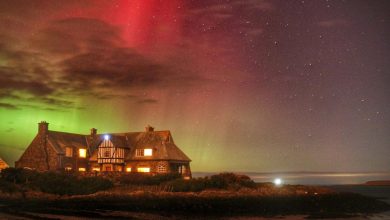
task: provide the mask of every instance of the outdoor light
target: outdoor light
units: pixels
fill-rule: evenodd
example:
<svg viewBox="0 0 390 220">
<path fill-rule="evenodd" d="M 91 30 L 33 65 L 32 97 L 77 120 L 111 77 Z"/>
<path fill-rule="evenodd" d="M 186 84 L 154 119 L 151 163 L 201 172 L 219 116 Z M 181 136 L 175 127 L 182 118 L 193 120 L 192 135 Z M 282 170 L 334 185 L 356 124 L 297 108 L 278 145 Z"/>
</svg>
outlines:
<svg viewBox="0 0 390 220">
<path fill-rule="evenodd" d="M 107 140 L 109 140 L 110 136 L 109 138 L 109 135 L 104 135 L 104 139 Z"/>
<path fill-rule="evenodd" d="M 276 186 L 280 186 L 282 183 L 282 179 L 280 178 L 276 178 L 275 180 L 274 178 L 274 183 Z"/>
</svg>

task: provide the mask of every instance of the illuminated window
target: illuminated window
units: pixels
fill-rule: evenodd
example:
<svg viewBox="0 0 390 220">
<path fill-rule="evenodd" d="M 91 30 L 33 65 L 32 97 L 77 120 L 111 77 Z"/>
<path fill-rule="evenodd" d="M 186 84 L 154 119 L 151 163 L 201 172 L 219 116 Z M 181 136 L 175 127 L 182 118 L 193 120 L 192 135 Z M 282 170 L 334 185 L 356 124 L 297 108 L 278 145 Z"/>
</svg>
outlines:
<svg viewBox="0 0 390 220">
<path fill-rule="evenodd" d="M 65 171 L 71 171 L 72 169 L 72 167 L 68 166 L 66 168 L 65 166 Z"/>
<path fill-rule="evenodd" d="M 159 164 L 157 167 L 157 171 L 160 173 L 164 173 L 167 172 L 167 169 L 165 164 Z"/>
<path fill-rule="evenodd" d="M 144 149 L 144 156 L 152 156 L 152 149 Z"/>
<path fill-rule="evenodd" d="M 86 158 L 86 149 L 79 149 L 79 157 L 82 158 Z"/>
<path fill-rule="evenodd" d="M 73 151 L 72 147 L 66 147 L 65 152 L 65 156 L 68 157 L 72 157 L 73 155 Z"/>
<path fill-rule="evenodd" d="M 131 172 L 132 168 L 131 170 L 131 167 L 127 167 L 126 170 L 126 172 Z"/>
<path fill-rule="evenodd" d="M 104 150 L 104 157 L 110 157 L 110 150 L 106 150 L 105 152 Z"/>
<path fill-rule="evenodd" d="M 136 149 L 136 156 L 152 156 L 153 150 L 151 149 Z"/>
<path fill-rule="evenodd" d="M 86 170 L 86 168 L 81 167 L 77 170 L 81 172 L 85 172 Z"/>
<path fill-rule="evenodd" d="M 150 168 L 148 167 L 141 167 L 137 168 L 138 173 L 139 172 L 141 172 L 145 173 L 150 172 Z"/>
<path fill-rule="evenodd" d="M 92 172 L 93 171 L 99 172 L 100 170 L 100 168 L 99 167 L 96 167 L 92 168 Z"/>
</svg>

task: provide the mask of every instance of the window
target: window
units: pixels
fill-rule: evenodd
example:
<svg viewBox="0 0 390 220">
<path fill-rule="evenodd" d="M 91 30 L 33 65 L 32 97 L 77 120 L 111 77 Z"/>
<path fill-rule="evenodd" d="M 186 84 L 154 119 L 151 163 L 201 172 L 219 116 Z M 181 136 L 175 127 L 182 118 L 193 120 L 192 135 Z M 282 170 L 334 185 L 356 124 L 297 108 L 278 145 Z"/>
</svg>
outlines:
<svg viewBox="0 0 390 220">
<path fill-rule="evenodd" d="M 80 148 L 79 151 L 79 157 L 82 158 L 86 158 L 86 149 L 84 149 Z"/>
<path fill-rule="evenodd" d="M 152 149 L 144 149 L 144 156 L 152 156 Z"/>
<path fill-rule="evenodd" d="M 65 152 L 65 156 L 68 157 L 72 157 L 73 155 L 73 151 L 72 147 L 66 147 Z"/>
<path fill-rule="evenodd" d="M 68 166 L 66 168 L 65 166 L 65 171 L 71 171 L 72 169 L 72 167 Z"/>
<path fill-rule="evenodd" d="M 141 167 L 137 168 L 137 171 L 140 172 L 146 173 L 150 172 L 150 168 L 148 167 Z"/>
<path fill-rule="evenodd" d="M 81 166 L 78 170 L 78 171 L 83 172 L 87 171 L 86 170 L 86 168 L 82 167 Z"/>
<path fill-rule="evenodd" d="M 186 172 L 186 166 L 184 165 L 180 165 L 178 168 L 178 172 L 181 174 L 185 174 Z"/>
<path fill-rule="evenodd" d="M 110 158 L 110 150 L 105 150 L 104 153 L 104 157 L 108 158 L 109 156 Z"/>
<path fill-rule="evenodd" d="M 93 171 L 99 172 L 100 170 L 100 168 L 99 167 L 96 167 L 92 168 L 92 172 Z"/>
<path fill-rule="evenodd" d="M 165 164 L 159 164 L 157 167 L 157 171 L 160 173 L 164 173 L 167 172 L 167 169 Z"/>
<path fill-rule="evenodd" d="M 126 170 L 126 172 L 131 172 L 132 168 L 131 170 L 131 167 L 127 167 Z"/>
<path fill-rule="evenodd" d="M 153 150 L 151 149 L 136 149 L 136 156 L 140 157 L 141 156 L 152 156 Z"/>
</svg>

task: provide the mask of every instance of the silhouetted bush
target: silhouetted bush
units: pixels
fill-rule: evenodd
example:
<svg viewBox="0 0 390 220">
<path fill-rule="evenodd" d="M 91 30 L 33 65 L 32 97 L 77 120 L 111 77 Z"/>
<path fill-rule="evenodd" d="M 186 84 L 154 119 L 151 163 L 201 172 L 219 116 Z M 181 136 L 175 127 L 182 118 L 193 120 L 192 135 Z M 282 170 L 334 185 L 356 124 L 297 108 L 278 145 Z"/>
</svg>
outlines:
<svg viewBox="0 0 390 220">
<path fill-rule="evenodd" d="M 158 185 L 162 183 L 176 179 L 180 178 L 182 177 L 178 174 L 172 173 L 174 174 L 162 174 L 154 175 L 139 173 L 129 173 L 121 176 L 119 179 L 120 184 L 127 185 Z"/>
<path fill-rule="evenodd" d="M 30 182 L 28 181 L 32 181 L 37 178 L 38 174 L 38 172 L 31 170 L 20 168 L 14 168 L 10 167 L 10 168 L 3 169 L 1 172 L 1 179 L 15 184 L 26 184 Z"/>
<path fill-rule="evenodd" d="M 195 178 L 188 180 L 179 179 L 172 181 L 168 183 L 172 188 L 173 192 L 198 192 L 207 189 L 239 189 L 243 187 L 254 188 L 256 187 L 256 185 L 253 180 L 252 180 L 247 176 L 243 175 L 239 175 L 232 173 L 223 173 L 215 175 L 209 177 L 199 178 Z"/>
<path fill-rule="evenodd" d="M 16 184 L 6 181 L 2 179 L 0 179 L 0 191 L 3 192 L 11 193 L 19 191 L 19 189 Z"/>
<path fill-rule="evenodd" d="M 110 180 L 99 177 L 80 177 L 72 174 L 57 172 L 38 172 L 30 170 L 15 168 L 7 168 L 1 172 L 1 183 L 5 185 L 0 189 L 9 192 L 15 192 L 18 188 L 38 190 L 42 192 L 63 195 L 78 195 L 91 194 L 102 190 L 106 190 L 112 187 L 114 185 Z"/>
<path fill-rule="evenodd" d="M 31 183 L 31 186 L 38 189 L 43 192 L 62 195 L 78 195 L 91 194 L 102 190 L 106 190 L 112 187 L 114 185 L 110 180 L 99 177 L 77 177 L 79 176 L 64 173 L 50 172 L 45 172 L 40 174 L 38 179 Z"/>
</svg>

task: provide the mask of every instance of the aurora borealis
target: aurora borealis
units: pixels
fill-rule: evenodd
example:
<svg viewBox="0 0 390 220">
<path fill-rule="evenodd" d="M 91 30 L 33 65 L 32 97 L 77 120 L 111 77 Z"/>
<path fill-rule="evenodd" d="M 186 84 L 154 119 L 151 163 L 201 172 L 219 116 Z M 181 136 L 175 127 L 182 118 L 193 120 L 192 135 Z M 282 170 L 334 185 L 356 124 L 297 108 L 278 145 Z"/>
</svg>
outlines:
<svg viewBox="0 0 390 220">
<path fill-rule="evenodd" d="M 22 0 L 7 1 L 0 0 L 0 156 L 11 164 L 18 158 L 37 132 L 37 123 L 44 120 L 50 123 L 48 129 L 87 134 L 92 127 L 97 128 L 99 133 L 110 132 L 139 131 L 149 124 L 160 130 L 171 130 L 176 143 L 192 160 L 192 171 L 338 171 L 342 172 L 365 171 L 371 172 L 390 171 L 390 157 L 389 46 L 389 2 L 384 0 L 329 0 L 297 1 L 269 0 L 211 0 L 205 1 L 173 0 L 70 0 L 66 1 Z"/>
</svg>

